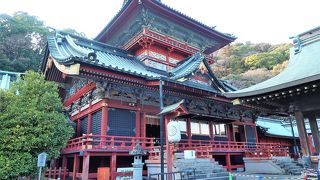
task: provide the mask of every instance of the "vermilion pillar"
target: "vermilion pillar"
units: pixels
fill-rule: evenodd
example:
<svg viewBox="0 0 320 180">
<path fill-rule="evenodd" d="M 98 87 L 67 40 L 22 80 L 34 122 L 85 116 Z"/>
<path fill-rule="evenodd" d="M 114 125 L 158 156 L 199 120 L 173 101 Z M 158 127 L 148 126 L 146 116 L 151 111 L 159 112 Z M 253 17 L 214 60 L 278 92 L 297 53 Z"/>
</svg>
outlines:
<svg viewBox="0 0 320 180">
<path fill-rule="evenodd" d="M 92 116 L 90 112 L 88 115 L 88 119 L 87 124 L 88 122 L 87 128 L 88 126 L 87 130 L 87 134 L 90 134 L 91 132 L 92 127 L 91 129 L 92 120 Z"/>
<path fill-rule="evenodd" d="M 83 161 L 82 172 L 82 180 L 88 180 L 89 174 L 89 169 L 90 155 L 86 153 L 85 153 L 83 157 Z"/>
<path fill-rule="evenodd" d="M 117 157 L 115 153 L 112 153 L 110 164 L 111 174 L 111 180 L 115 180 L 116 178 L 116 174 L 115 176 L 116 171 L 116 167 Z"/>
<path fill-rule="evenodd" d="M 63 170 L 62 176 L 62 180 L 65 180 L 66 179 L 66 175 L 67 163 L 67 158 L 64 154 L 62 157 L 62 172 Z"/>
<path fill-rule="evenodd" d="M 100 145 L 103 146 L 105 145 L 105 138 L 102 138 L 107 135 L 107 131 L 108 111 L 107 103 L 105 102 L 103 102 L 102 105 L 102 110 L 101 125 L 101 132 Z"/>
<path fill-rule="evenodd" d="M 79 158 L 77 154 L 75 154 L 74 157 L 73 171 L 72 175 L 72 179 L 74 180 L 78 179 L 76 177 L 77 172 L 79 172 Z"/>
<path fill-rule="evenodd" d="M 108 103 L 104 102 L 102 104 L 102 112 L 101 127 L 101 136 L 106 136 L 107 132 L 107 127 L 108 113 L 108 109 L 107 104 Z"/>
<path fill-rule="evenodd" d="M 230 153 L 227 153 L 226 156 L 226 161 L 227 169 L 230 173 L 231 171 L 231 164 Z"/>
<path fill-rule="evenodd" d="M 76 136 L 78 137 L 83 135 L 79 133 L 81 133 L 81 119 L 78 119 L 77 122 L 77 129 Z"/>
<path fill-rule="evenodd" d="M 141 112 L 139 111 L 137 111 L 136 114 L 136 137 L 140 137 L 141 127 L 141 117 L 140 119 L 141 115 L 140 117 Z"/>
<path fill-rule="evenodd" d="M 141 122 L 141 137 L 144 137 L 142 138 L 146 137 L 146 113 L 144 112 L 142 113 Z"/>
</svg>

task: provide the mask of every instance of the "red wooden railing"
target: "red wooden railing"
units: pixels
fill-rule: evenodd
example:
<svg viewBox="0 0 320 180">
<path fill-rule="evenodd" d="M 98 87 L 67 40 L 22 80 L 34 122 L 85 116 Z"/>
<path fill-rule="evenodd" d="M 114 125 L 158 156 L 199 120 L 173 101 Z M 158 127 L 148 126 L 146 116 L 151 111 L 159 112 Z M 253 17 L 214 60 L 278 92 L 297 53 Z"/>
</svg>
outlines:
<svg viewBox="0 0 320 180">
<path fill-rule="evenodd" d="M 105 136 L 88 134 L 81 137 L 69 140 L 66 146 L 62 151 L 63 152 L 67 152 L 79 150 L 90 149 L 98 149 L 119 150 L 132 150 L 135 145 L 136 145 L 136 141 L 139 140 L 142 148 L 147 150 L 152 149 L 153 149 L 154 145 L 154 138 L 131 137 L 119 136 Z"/>
<path fill-rule="evenodd" d="M 288 155 L 288 147 L 277 143 L 255 143 L 242 142 L 224 141 L 202 140 L 181 140 L 179 143 L 175 144 L 175 150 L 196 150 L 197 156 L 201 157 L 208 156 L 212 153 L 217 152 L 241 152 L 245 153 L 247 157 L 265 157 L 280 156 L 284 156 Z M 66 146 L 61 152 L 67 152 L 79 150 L 90 149 L 105 149 L 117 151 L 118 150 L 132 150 L 135 145 L 137 140 L 139 140 L 143 149 L 148 150 L 151 155 L 152 156 L 157 154 L 157 151 L 154 151 L 155 147 L 154 142 L 154 138 L 131 137 L 117 136 L 105 136 L 88 134 L 81 137 L 69 140 Z"/>
<path fill-rule="evenodd" d="M 213 153 L 220 152 L 240 152 L 244 153 L 246 157 L 264 158 L 268 158 L 274 156 L 288 156 L 288 147 L 286 146 L 275 143 L 253 143 L 243 142 L 221 141 L 215 141 L 193 140 L 188 142 L 187 140 L 183 140 L 173 146 L 176 151 L 191 150 L 195 150 L 197 158 L 212 157 Z M 157 159 L 161 156 L 159 150 L 149 151 L 149 159 Z"/>
</svg>

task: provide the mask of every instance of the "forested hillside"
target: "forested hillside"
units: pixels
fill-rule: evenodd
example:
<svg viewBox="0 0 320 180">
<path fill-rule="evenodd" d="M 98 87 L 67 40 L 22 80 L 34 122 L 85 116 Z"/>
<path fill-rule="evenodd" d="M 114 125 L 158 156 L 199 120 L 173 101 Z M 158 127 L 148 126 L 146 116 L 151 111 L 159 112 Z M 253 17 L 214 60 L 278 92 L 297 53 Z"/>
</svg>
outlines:
<svg viewBox="0 0 320 180">
<path fill-rule="evenodd" d="M 238 43 L 232 44 L 223 48 L 217 53 L 216 60 L 212 67 L 215 73 L 218 77 L 222 79 L 227 80 L 236 87 L 241 89 L 260 82 L 276 75 L 280 72 L 287 66 L 289 58 L 289 52 L 290 44 L 285 44 L 273 45 L 266 43 L 261 43 L 255 44 L 248 42 L 244 43 Z"/>
<path fill-rule="evenodd" d="M 289 54 L 289 44 L 272 45 L 267 43 L 261 43 L 255 44 L 248 42 L 244 43 L 237 43 L 227 46 L 220 50 L 217 54 L 216 60 L 212 67 L 218 77 L 230 81 L 235 87 L 242 88 L 255 84 L 271 77 L 277 74 L 288 64 Z M 38 70 L 43 55 L 46 42 L 46 38 L 50 32 L 49 28 L 40 20 L 36 17 L 23 12 L 17 12 L 11 16 L 4 14 L 0 14 L 0 70 L 20 72 L 24 72 L 27 70 Z M 85 33 L 80 33 L 72 29 L 65 29 L 65 31 L 81 36 L 85 36 Z"/>
<path fill-rule="evenodd" d="M 46 42 L 46 38 L 49 34 L 50 29 L 46 26 L 44 22 L 40 20 L 36 17 L 28 14 L 24 12 L 15 12 L 12 16 L 5 14 L 0 14 L 0 70 L 19 72 L 24 72 L 27 70 L 38 70 L 43 55 Z M 82 33 L 79 33 L 72 29 L 65 29 L 65 31 L 82 36 L 86 36 Z"/>
</svg>

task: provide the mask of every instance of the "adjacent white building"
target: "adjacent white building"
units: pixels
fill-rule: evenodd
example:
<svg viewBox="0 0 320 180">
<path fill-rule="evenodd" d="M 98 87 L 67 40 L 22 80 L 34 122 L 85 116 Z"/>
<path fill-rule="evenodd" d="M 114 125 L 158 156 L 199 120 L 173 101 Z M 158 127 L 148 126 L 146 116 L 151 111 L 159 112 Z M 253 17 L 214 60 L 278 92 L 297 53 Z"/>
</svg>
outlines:
<svg viewBox="0 0 320 180">
<path fill-rule="evenodd" d="M 0 89 L 9 89 L 9 88 L 12 83 L 13 82 L 17 80 L 17 78 L 23 74 L 25 73 L 14 72 L 4 71 L 2 71 L 0 69 Z"/>
</svg>

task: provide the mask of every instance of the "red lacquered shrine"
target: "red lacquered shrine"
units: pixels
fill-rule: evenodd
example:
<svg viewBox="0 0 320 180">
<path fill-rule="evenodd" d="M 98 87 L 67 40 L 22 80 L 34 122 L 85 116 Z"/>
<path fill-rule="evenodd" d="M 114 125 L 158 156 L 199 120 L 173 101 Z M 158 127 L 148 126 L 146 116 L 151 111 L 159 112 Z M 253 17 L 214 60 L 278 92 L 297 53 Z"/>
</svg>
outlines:
<svg viewBox="0 0 320 180">
<path fill-rule="evenodd" d="M 269 156 L 287 152 L 285 148 L 281 148 L 278 144 L 269 144 L 258 143 L 254 112 L 246 106 L 234 106 L 230 99 L 226 98 L 223 93 L 235 90 L 228 83 L 216 78 L 210 67 L 214 60 L 212 54 L 219 49 L 235 40 L 233 36 L 219 32 L 155 0 L 131 0 L 125 1 L 122 8 L 94 40 L 87 39 L 66 33 L 57 31 L 54 36 L 49 37 L 46 52 L 41 68 L 47 80 L 58 82 L 65 108 L 75 125 L 75 135 L 61 151 L 61 158 L 55 162 L 56 169 L 62 166 L 63 178 L 70 177 L 84 179 L 97 179 L 99 168 L 108 167 L 111 179 L 115 179 L 117 176 L 130 175 L 130 173 L 118 172 L 119 168 L 132 167 L 133 159 L 129 152 L 135 146 L 136 140 L 140 140 L 142 148 L 149 152 L 142 161 L 159 161 L 159 145 L 158 141 L 160 133 L 159 83 L 161 78 L 163 85 L 164 112 L 165 124 L 172 120 L 179 121 L 182 134 L 182 141 L 174 146 L 174 151 L 195 150 L 197 158 L 213 158 L 229 170 L 243 167 L 243 156 Z M 165 151 L 172 155 L 171 149 L 165 147 Z M 270 154 L 270 148 L 278 147 L 278 151 L 274 150 Z M 147 174 L 147 165 L 142 173 Z M 170 164 L 172 160 L 166 160 Z"/>
</svg>

